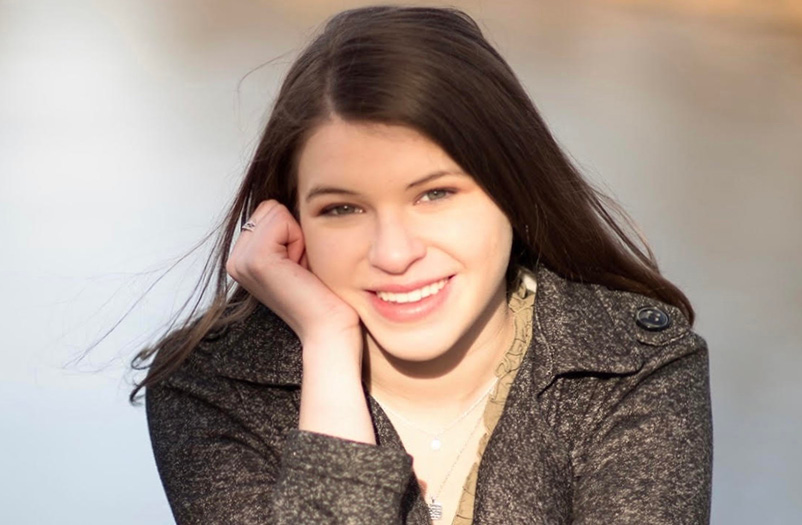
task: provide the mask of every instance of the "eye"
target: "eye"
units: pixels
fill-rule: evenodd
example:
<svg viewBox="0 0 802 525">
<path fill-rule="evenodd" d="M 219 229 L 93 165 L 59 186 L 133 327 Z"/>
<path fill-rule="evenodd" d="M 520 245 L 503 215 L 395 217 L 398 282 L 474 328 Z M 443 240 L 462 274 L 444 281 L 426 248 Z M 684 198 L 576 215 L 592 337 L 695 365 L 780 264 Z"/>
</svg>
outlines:
<svg viewBox="0 0 802 525">
<path fill-rule="evenodd" d="M 425 202 L 439 200 L 443 199 L 455 193 L 454 190 L 443 188 L 436 188 L 426 192 L 421 196 L 420 200 Z"/>
<path fill-rule="evenodd" d="M 336 205 L 331 205 L 326 207 L 321 210 L 320 215 L 327 216 L 338 216 L 355 214 L 360 213 L 364 213 L 362 209 L 352 205 L 346 204 L 338 204 Z"/>
</svg>

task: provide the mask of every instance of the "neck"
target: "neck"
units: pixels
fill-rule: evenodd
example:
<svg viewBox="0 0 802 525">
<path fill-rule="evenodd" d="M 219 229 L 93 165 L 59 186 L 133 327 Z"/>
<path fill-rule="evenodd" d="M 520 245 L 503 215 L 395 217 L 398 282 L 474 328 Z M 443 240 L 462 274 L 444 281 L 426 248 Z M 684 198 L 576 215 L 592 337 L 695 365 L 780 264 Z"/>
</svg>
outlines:
<svg viewBox="0 0 802 525">
<path fill-rule="evenodd" d="M 505 295 L 501 294 L 496 306 L 451 348 L 433 360 L 414 362 L 397 359 L 384 350 L 368 334 L 365 355 L 364 380 L 371 395 L 397 412 L 415 417 L 416 422 L 437 424 L 448 420 L 467 408 L 488 389 L 495 379 L 495 369 L 512 343 L 514 335 L 513 319 L 508 309 Z"/>
</svg>

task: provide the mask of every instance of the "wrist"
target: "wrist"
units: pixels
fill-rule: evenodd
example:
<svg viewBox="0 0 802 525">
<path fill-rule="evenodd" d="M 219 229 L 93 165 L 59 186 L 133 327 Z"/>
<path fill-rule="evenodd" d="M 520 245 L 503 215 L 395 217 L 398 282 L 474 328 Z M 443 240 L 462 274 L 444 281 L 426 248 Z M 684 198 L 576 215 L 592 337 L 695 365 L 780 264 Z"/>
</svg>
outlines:
<svg viewBox="0 0 802 525">
<path fill-rule="evenodd" d="M 303 342 L 303 371 L 299 429 L 321 433 L 367 443 L 375 444 L 375 438 L 371 419 L 361 379 L 361 332 L 346 337 L 323 339 L 308 339 Z"/>
<path fill-rule="evenodd" d="M 312 369 L 321 368 L 325 369 L 330 368 L 339 372 L 354 371 L 359 376 L 362 364 L 362 335 L 360 330 L 349 330 L 338 332 L 319 332 L 309 335 L 301 340 L 304 371 L 308 367 Z"/>
</svg>

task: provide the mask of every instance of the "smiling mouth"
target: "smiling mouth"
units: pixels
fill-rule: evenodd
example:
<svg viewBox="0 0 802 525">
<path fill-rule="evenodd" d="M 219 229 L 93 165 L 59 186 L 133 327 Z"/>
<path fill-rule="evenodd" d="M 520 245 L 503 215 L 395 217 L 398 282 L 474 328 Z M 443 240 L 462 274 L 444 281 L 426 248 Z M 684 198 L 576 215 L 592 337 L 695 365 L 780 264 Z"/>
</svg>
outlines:
<svg viewBox="0 0 802 525">
<path fill-rule="evenodd" d="M 448 282 L 449 278 L 445 278 L 439 281 L 405 293 L 398 293 L 377 291 L 376 294 L 382 301 L 390 303 L 396 303 L 400 304 L 417 302 L 427 297 L 435 295 L 441 291 Z"/>
</svg>

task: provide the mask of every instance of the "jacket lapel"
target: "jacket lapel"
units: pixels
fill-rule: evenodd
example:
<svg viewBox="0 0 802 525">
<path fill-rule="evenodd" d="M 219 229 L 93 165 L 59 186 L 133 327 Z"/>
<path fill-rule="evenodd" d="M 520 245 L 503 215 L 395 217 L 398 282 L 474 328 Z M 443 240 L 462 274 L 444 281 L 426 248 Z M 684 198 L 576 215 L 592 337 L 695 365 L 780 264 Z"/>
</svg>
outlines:
<svg viewBox="0 0 802 525">
<path fill-rule="evenodd" d="M 567 281 L 541 265 L 536 272 L 536 293 L 531 341 L 509 393 L 503 412 L 481 460 L 478 476 L 474 517 L 476 523 L 570 523 L 571 517 L 573 471 L 570 450 L 557 436 L 541 409 L 539 395 L 550 386 L 559 375 L 575 372 L 587 372 L 607 374 L 624 374 L 636 372 L 644 363 L 639 353 L 632 351 L 633 345 L 612 319 L 608 310 L 598 298 L 595 286 Z"/>
<path fill-rule="evenodd" d="M 535 393 L 535 384 L 538 370 L 545 368 L 533 355 L 542 355 L 540 346 L 533 340 L 512 384 L 501 416 L 491 436 L 480 463 L 475 496 L 474 523 L 545 523 L 542 517 L 549 516 L 549 524 L 567 522 L 571 506 L 571 476 L 570 457 L 558 441 L 538 408 Z M 557 516 L 564 516 L 565 520 L 555 521 Z"/>
</svg>

